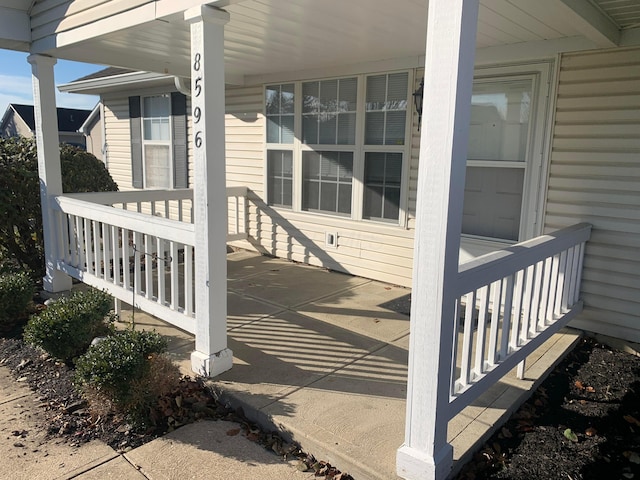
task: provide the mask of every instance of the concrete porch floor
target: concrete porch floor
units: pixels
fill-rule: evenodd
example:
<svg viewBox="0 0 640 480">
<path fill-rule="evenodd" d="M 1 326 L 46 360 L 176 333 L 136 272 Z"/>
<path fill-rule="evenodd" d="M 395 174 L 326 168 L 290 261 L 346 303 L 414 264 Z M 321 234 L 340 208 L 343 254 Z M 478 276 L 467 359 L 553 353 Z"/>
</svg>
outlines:
<svg viewBox="0 0 640 480">
<path fill-rule="evenodd" d="M 247 416 L 269 429 L 278 428 L 283 435 L 300 443 L 305 450 L 349 473 L 357 479 L 395 479 L 395 455 L 404 438 L 406 383 L 409 336 L 409 317 L 381 306 L 410 293 L 409 289 L 241 251 L 228 254 L 228 344 L 234 355 L 234 368 L 209 382 L 225 401 L 235 407 L 242 406 Z M 454 471 L 466 462 L 474 450 L 486 440 L 501 419 L 506 419 L 578 340 L 579 333 L 565 329 L 550 339 L 527 359 L 525 380 L 518 380 L 513 371 L 449 422 L 448 438 L 454 449 Z M 185 374 L 192 375 L 189 356 L 195 345 L 191 335 L 142 312 L 135 311 L 135 328 L 154 329 L 168 338 L 170 353 Z M 120 318 L 126 322 L 132 313 L 124 309 Z"/>
</svg>

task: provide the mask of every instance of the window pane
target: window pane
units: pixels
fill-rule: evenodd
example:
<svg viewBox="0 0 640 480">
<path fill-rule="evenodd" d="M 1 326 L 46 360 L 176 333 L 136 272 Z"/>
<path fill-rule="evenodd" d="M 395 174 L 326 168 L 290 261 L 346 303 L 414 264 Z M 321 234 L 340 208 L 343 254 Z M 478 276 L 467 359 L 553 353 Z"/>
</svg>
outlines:
<svg viewBox="0 0 640 480">
<path fill-rule="evenodd" d="M 319 144 L 336 144 L 336 130 L 337 120 L 336 115 L 327 113 L 319 116 L 320 127 L 319 134 Z"/>
<path fill-rule="evenodd" d="M 144 97 L 143 101 L 144 117 L 168 117 L 170 114 L 170 106 L 169 97 L 165 95 L 158 96 Z"/>
<path fill-rule="evenodd" d="M 322 182 L 320 185 L 320 210 L 331 212 L 337 212 L 337 183 Z"/>
<path fill-rule="evenodd" d="M 303 113 L 319 113 L 319 82 L 308 82 L 303 84 Z"/>
<path fill-rule="evenodd" d="M 384 112 L 366 112 L 365 133 L 365 143 L 369 145 L 383 145 L 385 116 Z"/>
<path fill-rule="evenodd" d="M 388 76 L 388 86 L 386 104 L 386 108 L 393 110 L 406 110 L 407 106 L 407 101 L 408 75 L 405 71 L 405 73 L 392 74 Z"/>
<path fill-rule="evenodd" d="M 532 79 L 524 79 L 515 81 L 482 83 L 476 82 L 473 89 L 468 159 L 507 161 L 525 161 L 528 142 L 528 135 L 531 113 Z"/>
<path fill-rule="evenodd" d="M 302 131 L 303 143 L 312 145 L 318 143 L 318 116 L 314 115 L 303 115 L 303 127 Z"/>
<path fill-rule="evenodd" d="M 280 106 L 281 110 L 280 113 L 285 114 L 294 114 L 294 84 L 286 84 L 281 86 L 281 95 Z"/>
<path fill-rule="evenodd" d="M 281 116 L 281 124 L 282 128 L 281 133 L 281 143 L 291 144 L 294 140 L 294 115 Z"/>
<path fill-rule="evenodd" d="M 302 210 L 319 210 L 319 187 L 320 183 L 316 181 L 311 181 L 309 182 L 303 182 L 303 195 Z"/>
<path fill-rule="evenodd" d="M 402 153 L 367 152 L 365 156 L 365 168 L 364 177 L 365 189 L 364 196 L 363 217 L 370 219 L 399 220 L 402 167 Z"/>
<path fill-rule="evenodd" d="M 144 149 L 145 171 L 145 188 L 171 188 L 170 164 L 169 147 L 165 145 L 145 145 Z"/>
<path fill-rule="evenodd" d="M 337 92 L 338 80 L 328 80 L 320 82 L 320 112 L 337 112 Z"/>
<path fill-rule="evenodd" d="M 340 184 L 338 187 L 338 213 L 349 214 L 351 213 L 352 188 L 351 184 Z"/>
<path fill-rule="evenodd" d="M 355 112 L 357 108 L 357 78 L 350 78 L 346 79 L 341 79 L 339 83 L 339 112 Z"/>
<path fill-rule="evenodd" d="M 316 180 L 320 178 L 320 154 L 316 152 L 303 152 L 303 179 L 314 179 Z"/>
<path fill-rule="evenodd" d="M 467 167 L 463 213 L 462 233 L 511 240 L 517 240 L 519 235 L 523 183 L 525 170 L 521 168 L 507 168 Z"/>
<path fill-rule="evenodd" d="M 406 115 L 406 111 L 390 111 L 386 113 L 386 121 L 385 144 L 388 145 L 404 145 L 405 135 Z"/>
<path fill-rule="evenodd" d="M 280 86 L 278 85 L 276 86 L 266 87 L 265 91 L 266 115 L 276 115 L 280 113 Z"/>
<path fill-rule="evenodd" d="M 376 76 L 371 76 L 367 77 L 367 84 L 366 107 L 366 111 L 375 110 L 379 110 L 383 109 L 386 98 L 386 75 L 378 75 Z"/>
<path fill-rule="evenodd" d="M 343 145 L 351 145 L 355 144 L 356 118 L 356 113 L 343 113 L 338 116 L 338 139 L 337 143 Z"/>
<path fill-rule="evenodd" d="M 337 161 L 338 153 L 336 152 L 324 152 L 321 162 L 321 180 L 337 180 L 338 174 L 338 159 Z"/>
<path fill-rule="evenodd" d="M 279 143 L 280 139 L 280 116 L 275 116 L 273 117 L 267 117 L 267 143 Z"/>
</svg>

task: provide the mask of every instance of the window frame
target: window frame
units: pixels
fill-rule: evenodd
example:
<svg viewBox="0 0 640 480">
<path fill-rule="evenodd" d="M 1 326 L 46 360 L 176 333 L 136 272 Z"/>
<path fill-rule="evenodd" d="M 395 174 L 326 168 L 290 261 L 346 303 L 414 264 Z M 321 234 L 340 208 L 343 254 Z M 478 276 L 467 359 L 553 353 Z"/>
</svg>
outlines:
<svg viewBox="0 0 640 480">
<path fill-rule="evenodd" d="M 166 189 L 174 189 L 174 172 L 175 170 L 173 150 L 174 147 L 173 142 L 174 130 L 172 110 L 172 102 L 171 93 L 155 93 L 140 96 L 140 111 L 141 133 L 140 137 L 142 153 L 142 173 L 143 189 L 147 189 L 151 188 L 158 189 L 162 189 L 159 187 L 149 187 L 147 183 L 146 150 L 147 145 L 152 146 L 165 146 L 168 148 L 169 160 L 169 185 Z M 147 140 L 145 137 L 145 127 L 144 122 L 146 118 L 161 118 L 159 117 L 145 117 L 144 99 L 153 97 L 164 97 L 168 102 L 168 118 L 169 122 L 168 126 L 169 136 L 168 140 Z"/>
<path fill-rule="evenodd" d="M 277 210 L 281 209 L 312 216 L 328 217 L 334 219 L 349 220 L 387 226 L 396 226 L 404 229 L 408 228 L 409 178 L 411 160 L 411 146 L 414 127 L 413 122 L 413 99 L 411 94 L 415 88 L 415 68 L 398 70 L 341 75 L 317 78 L 307 78 L 303 80 L 281 81 L 262 84 L 262 99 L 265 124 L 263 131 L 264 139 L 264 182 L 265 202 L 269 197 L 269 184 L 267 158 L 269 150 L 291 150 L 293 156 L 292 208 L 275 205 L 268 206 Z M 355 144 L 302 144 L 303 100 L 303 83 L 346 79 L 357 78 L 356 121 Z M 304 151 L 318 151 L 353 152 L 353 167 L 351 209 L 351 214 L 347 216 L 322 211 L 302 210 L 302 190 L 303 186 L 302 167 L 302 157 Z M 403 145 L 365 145 L 366 91 L 367 76 L 388 75 L 396 73 L 407 73 L 407 107 L 405 111 L 405 136 Z M 399 215 L 397 220 L 389 220 L 374 218 L 363 218 L 365 180 L 364 176 L 365 156 L 367 152 L 401 153 L 402 157 Z M 266 88 L 290 83 L 294 83 L 294 144 L 268 143 L 266 132 Z"/>
</svg>

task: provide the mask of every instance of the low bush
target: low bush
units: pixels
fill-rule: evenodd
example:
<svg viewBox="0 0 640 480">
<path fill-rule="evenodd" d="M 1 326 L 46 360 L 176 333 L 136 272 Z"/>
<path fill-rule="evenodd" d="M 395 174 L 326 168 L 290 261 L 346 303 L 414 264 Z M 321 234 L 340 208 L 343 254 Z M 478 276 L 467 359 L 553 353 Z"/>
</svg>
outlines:
<svg viewBox="0 0 640 480">
<path fill-rule="evenodd" d="M 86 351 L 95 337 L 102 336 L 112 332 L 114 316 L 110 314 L 113 304 L 113 298 L 105 292 L 93 289 L 81 292 L 75 292 L 71 296 L 62 298 L 56 301 L 40 313 L 31 317 L 25 327 L 24 336 L 25 341 L 42 348 L 53 356 L 65 362 L 69 363 Z"/>
<path fill-rule="evenodd" d="M 33 297 L 34 290 L 34 286 L 33 282 L 27 273 L 18 273 L 0 274 L 0 332 L 5 332 L 13 328 L 19 320 L 26 317 L 26 310 Z"/>
<path fill-rule="evenodd" d="M 108 405 L 116 412 L 128 415 L 133 424 L 151 424 L 149 415 L 160 396 L 167 394 L 178 385 L 180 375 L 178 369 L 164 354 L 167 348 L 167 341 L 156 332 L 127 330 L 107 337 L 89 348 L 87 352 L 76 361 L 76 382 L 84 396 L 89 402 L 92 410 L 104 414 L 104 406 Z"/>
</svg>

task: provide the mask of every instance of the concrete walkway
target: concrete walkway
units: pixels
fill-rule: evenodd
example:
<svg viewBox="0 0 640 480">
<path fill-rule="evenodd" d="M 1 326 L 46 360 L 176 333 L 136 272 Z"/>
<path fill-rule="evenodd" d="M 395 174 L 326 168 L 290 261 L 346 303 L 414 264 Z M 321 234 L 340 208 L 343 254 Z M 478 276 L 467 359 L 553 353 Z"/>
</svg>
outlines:
<svg viewBox="0 0 640 480">
<path fill-rule="evenodd" d="M 404 288 L 240 251 L 228 255 L 228 342 L 234 354 L 234 367 L 208 383 L 233 407 L 242 406 L 246 415 L 269 429 L 278 429 L 288 439 L 300 443 L 304 450 L 350 474 L 357 480 L 395 479 L 395 455 L 404 438 L 406 383 L 409 336 L 409 317 L 386 308 L 387 303 L 401 299 L 411 292 Z M 551 339 L 528 358 L 524 380 L 518 380 L 513 371 L 450 422 L 448 437 L 454 448 L 455 465 L 459 468 L 493 431 L 493 427 L 527 398 L 545 375 L 575 344 L 579 334 L 566 329 Z M 136 313 L 137 327 L 157 330 L 170 339 L 170 352 L 185 374 L 191 374 L 189 356 L 194 347 L 193 337 L 150 316 Z"/>
<path fill-rule="evenodd" d="M 228 341 L 234 353 L 234 368 L 208 383 L 232 406 L 242 406 L 246 415 L 269 429 L 279 429 L 285 439 L 298 442 L 304 450 L 354 476 L 356 480 L 394 480 L 396 450 L 403 443 L 409 330 L 409 317 L 384 307 L 390 302 L 402 300 L 410 291 L 399 287 L 244 252 L 228 254 Z M 241 435 L 227 435 L 236 425 L 223 422 L 201 422 L 189 425 L 120 456 L 104 444 L 92 443 L 78 448 L 55 441 L 45 441 L 36 399 L 26 387 L 8 378 L 6 370 L 0 366 L 0 457 L 6 478 L 157 479 L 312 479 L 312 474 L 300 472 Z M 459 468 L 490 434 L 496 424 L 514 410 L 577 340 L 579 335 L 568 330 L 554 336 L 527 359 L 526 380 L 517 380 L 514 373 L 504 378 L 449 423 L 448 435 Z M 185 374 L 192 375 L 189 358 L 194 346 L 193 336 L 141 312 L 135 312 L 136 328 L 156 330 L 168 338 L 170 353 Z M 129 321 L 132 311 L 123 310 L 121 320 Z M 24 439 L 11 433 L 26 431 Z"/>
</svg>

